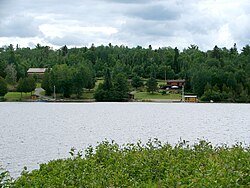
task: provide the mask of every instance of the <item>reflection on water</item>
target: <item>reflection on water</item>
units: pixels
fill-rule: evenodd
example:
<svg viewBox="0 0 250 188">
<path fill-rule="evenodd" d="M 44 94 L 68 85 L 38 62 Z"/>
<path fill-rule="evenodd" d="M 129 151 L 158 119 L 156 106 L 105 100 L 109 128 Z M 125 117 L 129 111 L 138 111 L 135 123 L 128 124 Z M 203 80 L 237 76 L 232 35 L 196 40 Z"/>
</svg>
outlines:
<svg viewBox="0 0 250 188">
<path fill-rule="evenodd" d="M 151 138 L 159 138 L 161 141 L 173 144 L 178 142 L 180 138 L 194 142 L 199 138 L 208 140 L 215 144 L 233 144 L 237 142 L 250 143 L 250 104 L 202 104 L 138 103 L 75 103 L 0 103 L 0 163 L 15 177 L 19 175 L 24 166 L 28 166 L 28 170 L 38 168 L 40 163 L 44 163 L 53 159 L 70 157 L 68 153 L 71 147 L 82 149 L 90 144 L 94 145 L 106 138 L 114 140 L 119 143 L 135 142 L 140 139 L 144 142 Z"/>
</svg>

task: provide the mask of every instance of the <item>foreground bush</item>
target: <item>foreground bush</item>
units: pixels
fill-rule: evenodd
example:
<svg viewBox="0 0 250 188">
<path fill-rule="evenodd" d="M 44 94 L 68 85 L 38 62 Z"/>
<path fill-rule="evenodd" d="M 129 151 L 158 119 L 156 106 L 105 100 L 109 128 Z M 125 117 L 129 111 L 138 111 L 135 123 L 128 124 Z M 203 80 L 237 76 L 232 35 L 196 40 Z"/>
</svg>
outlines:
<svg viewBox="0 0 250 188">
<path fill-rule="evenodd" d="M 9 172 L 4 170 L 1 166 L 0 164 L 0 188 L 5 187 L 3 188 L 8 187 L 10 187 L 12 183 L 12 179 L 9 174 Z"/>
<path fill-rule="evenodd" d="M 74 149 L 70 152 L 72 157 L 68 159 L 51 161 L 47 164 L 42 164 L 39 170 L 34 170 L 31 172 L 24 171 L 21 176 L 14 183 L 13 187 L 239 187 L 250 187 L 250 147 L 242 147 L 240 143 L 231 147 L 223 146 L 214 147 L 209 143 L 205 141 L 201 141 L 197 144 L 189 146 L 185 141 L 174 146 L 167 144 L 162 144 L 157 140 L 153 140 L 144 145 L 139 142 L 136 144 L 129 144 L 121 146 L 113 142 L 104 141 L 98 145 L 95 149 L 91 146 L 85 151 L 84 157 L 81 152 L 76 153 Z"/>
</svg>

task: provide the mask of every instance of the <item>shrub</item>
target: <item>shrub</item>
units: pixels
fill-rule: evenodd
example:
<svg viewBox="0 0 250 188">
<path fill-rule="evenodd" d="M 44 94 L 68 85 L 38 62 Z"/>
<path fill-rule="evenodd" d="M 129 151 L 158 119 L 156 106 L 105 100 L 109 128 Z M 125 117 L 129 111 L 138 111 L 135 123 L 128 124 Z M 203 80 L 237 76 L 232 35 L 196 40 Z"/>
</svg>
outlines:
<svg viewBox="0 0 250 188">
<path fill-rule="evenodd" d="M 64 160 L 62 159 L 51 161 L 47 164 L 42 164 L 39 170 L 34 170 L 31 172 L 24 172 L 15 182 L 15 187 L 235 187 L 239 186 L 246 187 L 250 187 L 250 148 L 237 144 L 231 147 L 225 145 L 221 146 L 213 147 L 209 142 L 203 141 L 193 145 L 189 145 L 188 142 L 183 141 L 174 146 L 167 144 L 162 144 L 158 139 L 150 140 L 145 144 L 139 142 L 135 144 L 131 143 L 121 146 L 114 142 L 104 141 L 94 148 L 90 146 L 86 149 L 84 157 L 81 151 L 76 153 L 74 149 L 71 150 L 72 157 Z"/>
<path fill-rule="evenodd" d="M 6 188 L 4 187 L 10 187 L 12 183 L 12 178 L 10 176 L 8 171 L 5 171 L 0 165 L 0 187 Z"/>
</svg>

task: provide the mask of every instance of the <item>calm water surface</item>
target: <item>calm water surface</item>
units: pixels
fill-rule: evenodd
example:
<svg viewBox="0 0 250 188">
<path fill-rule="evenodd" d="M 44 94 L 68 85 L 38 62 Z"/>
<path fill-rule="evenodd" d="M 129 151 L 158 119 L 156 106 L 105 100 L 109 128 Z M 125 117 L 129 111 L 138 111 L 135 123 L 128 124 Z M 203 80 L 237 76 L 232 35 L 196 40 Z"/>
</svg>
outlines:
<svg viewBox="0 0 250 188">
<path fill-rule="evenodd" d="M 69 157 L 69 152 L 71 147 L 82 149 L 86 148 L 89 144 L 93 145 L 105 139 L 112 139 L 121 144 L 141 140 L 144 142 L 151 138 L 158 137 L 161 141 L 173 144 L 178 142 L 180 138 L 194 142 L 199 138 L 208 140 L 215 144 L 225 143 L 230 145 L 239 142 L 250 144 L 250 104 L 197 104 L 143 103 L 58 103 L 0 103 L 0 163 L 5 168 L 10 171 L 12 176 L 17 177 L 25 165 L 30 170 L 38 168 L 40 164 L 53 159 Z"/>
</svg>

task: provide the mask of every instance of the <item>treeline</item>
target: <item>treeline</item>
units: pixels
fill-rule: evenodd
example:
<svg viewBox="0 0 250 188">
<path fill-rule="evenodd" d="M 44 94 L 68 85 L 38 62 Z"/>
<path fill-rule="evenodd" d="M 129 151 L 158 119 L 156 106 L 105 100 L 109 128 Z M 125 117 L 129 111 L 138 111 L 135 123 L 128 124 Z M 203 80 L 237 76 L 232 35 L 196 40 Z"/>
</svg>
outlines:
<svg viewBox="0 0 250 188">
<path fill-rule="evenodd" d="M 100 46 L 96 47 L 93 45 L 89 48 L 85 47 L 68 49 L 66 45 L 56 51 L 47 46 L 42 46 L 38 44 L 34 49 L 14 47 L 11 45 L 0 49 L 0 76 L 9 82 L 14 82 L 19 79 L 25 77 L 27 69 L 31 67 L 45 67 L 55 69 L 60 69 L 66 77 L 70 75 L 75 76 L 76 73 L 84 75 L 78 72 L 79 67 L 85 67 L 90 73 L 91 77 L 105 77 L 108 68 L 113 78 L 121 72 L 127 79 L 137 76 L 142 78 L 171 79 L 186 79 L 185 91 L 196 94 L 204 100 L 240 102 L 250 102 L 250 46 L 247 45 L 241 49 L 237 49 L 236 43 L 231 49 L 224 48 L 220 48 L 216 46 L 212 49 L 207 51 L 200 51 L 197 45 L 192 45 L 181 51 L 177 48 L 165 47 L 153 50 L 151 46 L 144 48 L 138 46 L 134 48 L 130 48 L 123 46 L 114 46 L 110 44 L 106 46 Z M 81 94 L 76 90 L 82 87 L 87 87 L 85 82 L 78 85 L 74 85 L 77 78 L 71 78 L 66 83 L 63 81 L 54 81 L 52 73 L 47 79 L 46 83 L 58 82 L 46 87 L 46 92 L 51 93 L 52 85 L 56 85 L 61 93 L 67 96 L 73 93 Z M 58 74 L 55 78 L 61 77 Z M 12 71 L 10 67 L 15 67 Z M 16 70 L 16 80 L 14 75 Z M 65 71 L 69 68 L 69 72 Z"/>
<path fill-rule="evenodd" d="M 71 94 L 76 94 L 79 99 L 83 92 L 83 88 L 91 89 L 95 86 L 95 82 L 94 71 L 92 68 L 92 66 L 85 62 L 81 62 L 81 63 L 70 66 L 66 64 L 60 64 L 54 65 L 52 69 L 48 69 L 48 71 L 46 72 L 42 81 L 42 85 L 41 85 L 45 90 L 47 95 L 51 95 L 54 90 L 57 90 L 54 92 L 58 93 L 62 93 L 63 97 L 70 97 Z"/>
</svg>

